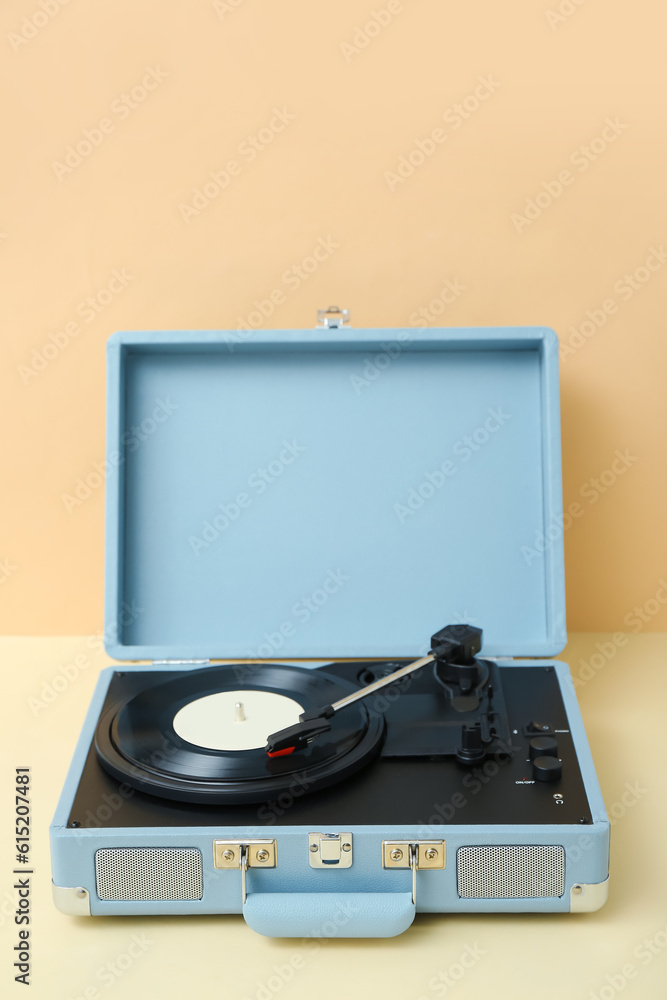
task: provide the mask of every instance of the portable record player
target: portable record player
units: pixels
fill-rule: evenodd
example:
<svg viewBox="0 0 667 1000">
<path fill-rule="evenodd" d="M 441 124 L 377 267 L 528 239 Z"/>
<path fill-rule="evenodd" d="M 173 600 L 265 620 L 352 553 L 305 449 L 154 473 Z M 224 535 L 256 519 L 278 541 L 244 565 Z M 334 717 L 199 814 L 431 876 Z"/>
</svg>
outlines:
<svg viewBox="0 0 667 1000">
<path fill-rule="evenodd" d="M 390 936 L 406 930 L 417 912 L 589 912 L 607 897 L 609 826 L 568 668 L 551 658 L 565 647 L 565 631 L 557 337 L 548 328 L 351 330 L 339 312 L 328 311 L 322 328 L 305 331 L 119 333 L 109 339 L 105 633 L 109 655 L 126 662 L 101 673 L 51 828 L 54 899 L 60 910 L 78 915 L 238 913 L 258 932 L 272 936 Z"/>
</svg>

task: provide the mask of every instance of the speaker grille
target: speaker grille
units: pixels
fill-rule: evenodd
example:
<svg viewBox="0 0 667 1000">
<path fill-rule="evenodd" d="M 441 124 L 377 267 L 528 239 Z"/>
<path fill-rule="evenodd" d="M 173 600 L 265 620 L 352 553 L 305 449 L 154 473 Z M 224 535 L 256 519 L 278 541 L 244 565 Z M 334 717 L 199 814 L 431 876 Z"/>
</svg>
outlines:
<svg viewBox="0 0 667 1000">
<path fill-rule="evenodd" d="M 457 852 L 457 885 L 459 897 L 468 898 L 511 898 L 558 897 L 564 894 L 565 862 L 565 851 L 561 845 L 494 845 L 462 847 Z"/>
<path fill-rule="evenodd" d="M 196 848 L 116 848 L 97 850 L 95 858 L 97 892 L 100 899 L 123 901 L 193 900 L 201 898 L 203 893 L 202 864 L 202 853 Z"/>
</svg>

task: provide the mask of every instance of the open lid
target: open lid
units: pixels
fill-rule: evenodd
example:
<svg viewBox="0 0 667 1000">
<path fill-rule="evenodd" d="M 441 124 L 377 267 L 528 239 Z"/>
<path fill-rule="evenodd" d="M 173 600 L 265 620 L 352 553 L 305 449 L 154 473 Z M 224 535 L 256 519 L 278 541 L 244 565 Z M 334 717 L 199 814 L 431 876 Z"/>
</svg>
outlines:
<svg viewBox="0 0 667 1000">
<path fill-rule="evenodd" d="M 108 415 L 105 635 L 107 652 L 120 659 L 416 657 L 428 648 L 430 635 L 448 623 L 467 622 L 483 628 L 486 655 L 552 656 L 566 643 L 565 616 L 557 337 L 546 328 L 361 330 L 344 328 L 303 331 L 118 333 L 108 341 Z"/>
</svg>

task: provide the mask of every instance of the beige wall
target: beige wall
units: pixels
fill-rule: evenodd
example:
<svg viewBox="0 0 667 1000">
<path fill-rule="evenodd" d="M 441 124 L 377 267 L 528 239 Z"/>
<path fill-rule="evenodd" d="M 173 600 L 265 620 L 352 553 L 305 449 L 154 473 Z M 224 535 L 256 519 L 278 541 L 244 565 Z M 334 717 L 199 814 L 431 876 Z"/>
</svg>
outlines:
<svg viewBox="0 0 667 1000">
<path fill-rule="evenodd" d="M 0 629 L 7 633 L 81 633 L 101 626 L 103 562 L 103 488 L 69 512 L 63 501 L 104 457 L 104 340 L 117 328 L 232 328 L 253 312 L 255 300 L 278 299 L 265 327 L 312 327 L 317 307 L 335 302 L 350 306 L 355 326 L 402 326 L 450 285 L 459 288 L 431 325 L 549 324 L 567 347 L 562 374 L 565 502 L 580 505 L 565 535 L 569 626 L 571 630 L 667 629 L 667 547 L 665 543 L 667 307 L 667 174 L 665 12 L 660 3 L 583 0 L 465 4 L 436 0 L 305 2 L 79 2 L 7 0 L 0 14 L 4 103 L 0 263 L 4 278 L 0 389 L 3 404 Z M 312 275 L 298 282 L 294 270 L 321 239 L 336 244 Z M 194 192 L 232 161 L 226 188 L 195 200 Z"/>
</svg>

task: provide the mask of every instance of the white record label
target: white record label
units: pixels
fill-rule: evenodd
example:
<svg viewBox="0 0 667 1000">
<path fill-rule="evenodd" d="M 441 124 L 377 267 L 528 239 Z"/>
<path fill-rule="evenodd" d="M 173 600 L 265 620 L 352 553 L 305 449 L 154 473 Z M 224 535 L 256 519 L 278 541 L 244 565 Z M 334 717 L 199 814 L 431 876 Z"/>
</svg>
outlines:
<svg viewBox="0 0 667 1000">
<path fill-rule="evenodd" d="M 194 745 L 209 749 L 230 751 L 256 749 L 264 747 L 270 734 L 297 723 L 304 708 L 292 699 L 274 692 L 258 690 L 222 691 L 194 700 L 181 708 L 173 719 L 173 728 L 181 738 Z"/>
</svg>

